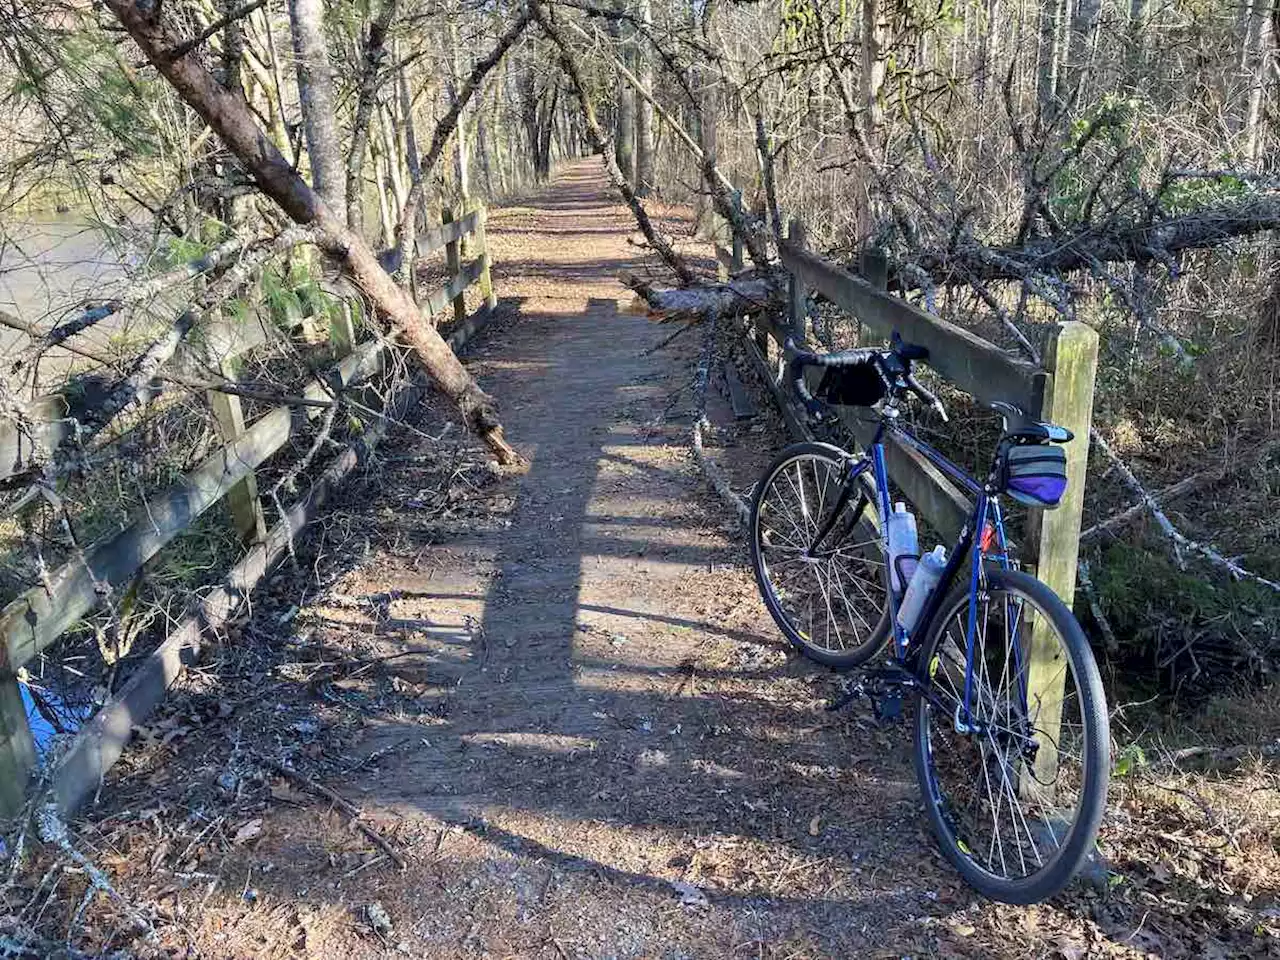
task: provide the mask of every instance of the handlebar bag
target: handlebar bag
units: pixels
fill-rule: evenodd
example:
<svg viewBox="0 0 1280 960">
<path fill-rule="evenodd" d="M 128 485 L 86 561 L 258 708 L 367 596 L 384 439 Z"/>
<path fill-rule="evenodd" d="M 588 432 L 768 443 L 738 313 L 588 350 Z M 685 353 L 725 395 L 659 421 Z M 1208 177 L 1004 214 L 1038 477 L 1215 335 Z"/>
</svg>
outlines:
<svg viewBox="0 0 1280 960">
<path fill-rule="evenodd" d="M 1018 502 L 1027 506 L 1053 509 L 1059 505 L 1067 489 L 1066 452 L 1059 446 L 1048 444 L 1006 444 L 1001 459 L 1000 471 L 1003 491 Z"/>
<path fill-rule="evenodd" d="M 872 361 L 868 360 L 843 366 L 822 368 L 823 372 L 814 394 L 819 399 L 831 405 L 852 406 L 871 406 L 883 398 L 886 392 L 884 382 Z"/>
</svg>

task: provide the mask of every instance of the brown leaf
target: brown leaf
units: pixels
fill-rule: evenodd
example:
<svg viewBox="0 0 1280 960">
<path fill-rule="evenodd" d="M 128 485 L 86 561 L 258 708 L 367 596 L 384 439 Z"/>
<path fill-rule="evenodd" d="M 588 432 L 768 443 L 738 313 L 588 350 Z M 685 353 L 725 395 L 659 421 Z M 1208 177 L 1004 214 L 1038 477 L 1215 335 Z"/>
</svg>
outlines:
<svg viewBox="0 0 1280 960">
<path fill-rule="evenodd" d="M 243 845 L 257 838 L 261 835 L 263 828 L 263 822 L 262 818 L 255 818 L 246 822 L 239 827 L 233 838 L 233 842 L 237 845 Z"/>
</svg>

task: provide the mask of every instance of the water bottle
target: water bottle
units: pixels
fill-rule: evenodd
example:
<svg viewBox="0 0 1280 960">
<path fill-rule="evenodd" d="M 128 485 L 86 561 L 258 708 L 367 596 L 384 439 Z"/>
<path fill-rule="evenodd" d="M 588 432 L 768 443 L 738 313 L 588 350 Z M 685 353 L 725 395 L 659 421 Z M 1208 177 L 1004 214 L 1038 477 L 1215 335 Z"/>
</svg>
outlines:
<svg viewBox="0 0 1280 960">
<path fill-rule="evenodd" d="M 930 596 L 938 584 L 947 561 L 945 546 L 939 545 L 921 558 L 911 579 L 898 611 L 898 622 L 905 630 L 912 631 L 919 619 Z"/>
<path fill-rule="evenodd" d="M 911 580 L 919 559 L 919 550 L 916 520 L 914 516 L 907 508 L 905 503 L 900 502 L 895 504 L 893 510 L 887 520 L 888 542 L 892 590 L 900 596 Z"/>
</svg>

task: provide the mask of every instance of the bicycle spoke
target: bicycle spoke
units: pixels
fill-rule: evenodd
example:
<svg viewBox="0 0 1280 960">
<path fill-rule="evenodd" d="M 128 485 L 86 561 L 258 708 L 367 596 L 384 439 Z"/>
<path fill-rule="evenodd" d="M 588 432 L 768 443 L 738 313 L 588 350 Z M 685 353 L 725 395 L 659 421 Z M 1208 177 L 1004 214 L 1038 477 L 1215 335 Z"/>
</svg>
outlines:
<svg viewBox="0 0 1280 960">
<path fill-rule="evenodd" d="M 873 502 L 862 493 L 855 499 L 845 497 L 844 464 L 820 455 L 800 455 L 779 467 L 761 492 L 758 506 L 756 542 L 762 576 L 780 611 L 806 644 L 836 653 L 856 649 L 875 636 L 887 602 L 883 579 L 885 567 L 881 542 L 875 530 Z M 809 555 L 819 531 L 830 527 L 814 556 Z M 841 516 L 828 515 L 844 499 Z"/>
<path fill-rule="evenodd" d="M 1045 678 L 1037 678 L 1040 689 L 1054 691 L 1052 699 L 1040 697 L 1028 703 L 1025 697 L 1030 654 L 1022 647 L 1034 614 L 1037 643 L 1062 643 L 1051 627 L 1052 621 L 1027 598 L 994 591 L 975 612 L 972 664 L 965 664 L 968 606 L 965 602 L 950 610 L 935 646 L 930 674 L 935 700 L 922 706 L 930 727 L 930 767 L 960 849 L 987 872 L 1012 881 L 1037 873 L 1053 862 L 1064 841 L 1064 829 L 1074 822 L 1084 766 L 1084 727 L 1080 719 L 1080 699 L 1065 651 L 1060 654 L 1061 665 Z M 972 676 L 971 733 L 956 732 L 952 715 L 962 700 L 966 671 Z M 1052 781 L 1041 784 L 1034 761 L 1036 745 L 1055 752 Z M 1062 715 L 1053 738 L 1037 727 L 1037 720 L 1052 704 L 1061 708 Z"/>
</svg>

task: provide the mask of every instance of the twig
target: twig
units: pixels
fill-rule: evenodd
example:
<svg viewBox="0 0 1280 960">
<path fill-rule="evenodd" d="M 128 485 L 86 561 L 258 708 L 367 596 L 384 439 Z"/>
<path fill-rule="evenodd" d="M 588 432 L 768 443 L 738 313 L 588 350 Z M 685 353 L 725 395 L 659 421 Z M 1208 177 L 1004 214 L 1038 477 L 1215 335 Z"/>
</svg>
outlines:
<svg viewBox="0 0 1280 960">
<path fill-rule="evenodd" d="M 383 835 L 360 819 L 360 811 L 354 805 L 331 789 L 276 760 L 261 754 L 253 753 L 252 758 L 258 763 L 293 781 L 305 789 L 328 800 L 350 816 L 354 825 L 370 840 L 392 859 L 401 870 L 406 869 L 406 862 L 400 854 Z"/>
<path fill-rule="evenodd" d="M 1103 609 L 1096 589 L 1091 579 L 1089 563 L 1083 559 L 1078 562 L 1077 577 L 1081 589 L 1084 593 L 1091 612 L 1103 636 L 1106 651 L 1110 654 L 1116 654 L 1119 650 L 1119 643 L 1112 627 Z"/>
<path fill-rule="evenodd" d="M 1152 496 L 1096 429 L 1091 429 L 1090 436 L 1099 449 L 1112 461 L 1123 480 L 1141 499 L 1142 505 L 1151 515 L 1160 529 L 1175 544 L 1175 550 L 1180 547 L 1197 553 L 1214 564 L 1226 570 L 1233 578 L 1251 580 L 1280 593 L 1280 584 L 1255 574 L 1224 556 L 1212 547 L 1189 539 L 1175 527 Z"/>
</svg>

